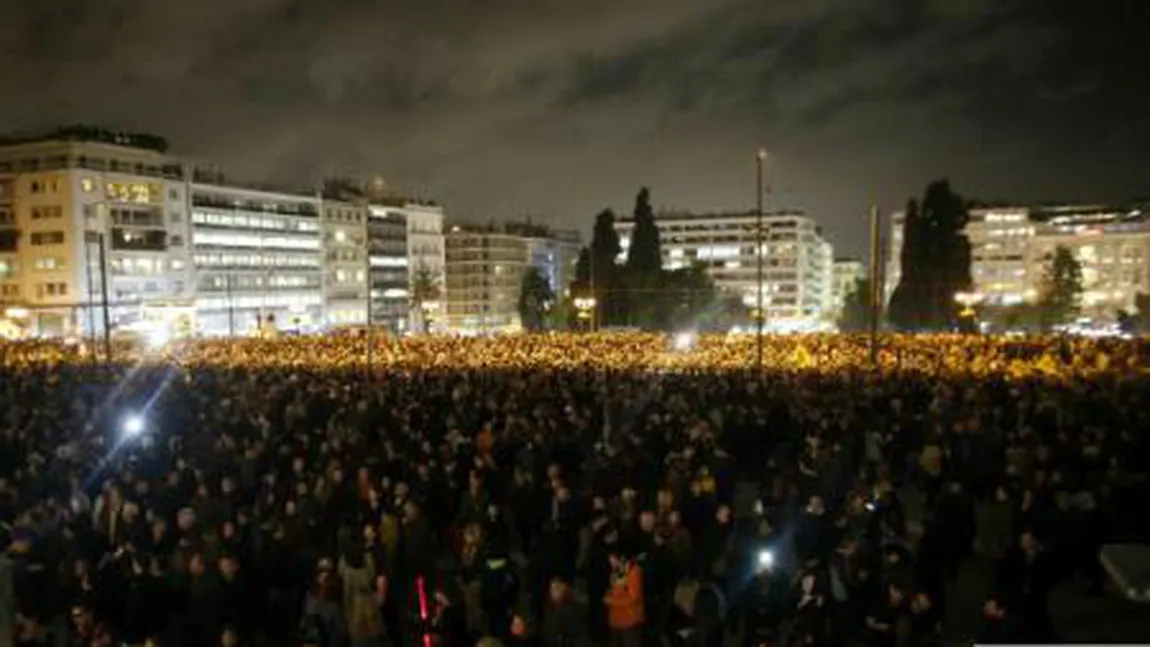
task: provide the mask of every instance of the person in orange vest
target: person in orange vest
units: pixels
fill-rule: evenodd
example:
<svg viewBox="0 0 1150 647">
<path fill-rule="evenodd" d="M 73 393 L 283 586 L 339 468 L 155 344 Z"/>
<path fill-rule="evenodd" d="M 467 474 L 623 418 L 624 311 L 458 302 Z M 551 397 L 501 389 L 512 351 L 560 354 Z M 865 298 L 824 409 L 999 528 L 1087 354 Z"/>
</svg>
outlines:
<svg viewBox="0 0 1150 647">
<path fill-rule="evenodd" d="M 641 567 L 631 558 L 615 553 L 610 556 L 612 571 L 611 587 L 603 600 L 607 608 L 612 647 L 641 647 L 643 627 L 645 620 Z"/>
</svg>

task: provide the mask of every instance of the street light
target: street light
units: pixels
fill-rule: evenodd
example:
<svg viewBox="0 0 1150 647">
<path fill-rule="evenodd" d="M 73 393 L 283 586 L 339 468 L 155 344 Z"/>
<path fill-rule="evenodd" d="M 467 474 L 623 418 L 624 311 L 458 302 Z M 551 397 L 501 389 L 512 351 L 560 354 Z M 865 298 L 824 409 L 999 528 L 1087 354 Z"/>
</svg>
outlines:
<svg viewBox="0 0 1150 647">
<path fill-rule="evenodd" d="M 574 300 L 574 305 L 577 311 L 577 318 L 584 323 L 589 325 L 593 317 L 593 311 L 597 304 L 597 300 L 593 297 L 576 297 Z"/>
<path fill-rule="evenodd" d="M 756 309 L 757 313 L 756 322 L 757 337 L 756 342 L 757 370 L 761 379 L 763 367 L 763 339 L 765 316 L 763 305 L 763 237 L 764 203 L 764 165 L 767 158 L 767 153 L 765 149 L 759 149 L 756 155 L 757 174 L 756 191 L 756 258 L 757 276 Z"/>
</svg>

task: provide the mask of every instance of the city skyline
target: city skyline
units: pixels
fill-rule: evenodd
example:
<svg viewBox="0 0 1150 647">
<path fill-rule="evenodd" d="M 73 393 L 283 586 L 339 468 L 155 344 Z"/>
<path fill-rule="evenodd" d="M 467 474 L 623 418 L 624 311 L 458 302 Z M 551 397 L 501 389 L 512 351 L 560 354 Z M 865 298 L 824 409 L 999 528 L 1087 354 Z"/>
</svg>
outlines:
<svg viewBox="0 0 1150 647">
<path fill-rule="evenodd" d="M 874 5 L 841 0 L 795 3 L 659 1 L 530 4 L 507 0 L 467 5 L 445 2 L 308 4 L 285 0 L 246 0 L 221 7 L 183 2 L 139 7 L 126 2 L 20 6 L 6 15 L 0 40 L 17 64 L 0 71 L 9 98 L 0 108 L 4 132 L 34 132 L 77 121 L 166 135 L 176 150 L 213 161 L 242 179 L 293 184 L 353 171 L 378 174 L 417 195 L 433 196 L 462 219 L 541 214 L 549 225 L 587 230 L 596 210 L 627 204 L 640 185 L 651 186 L 656 207 L 702 210 L 750 207 L 754 201 L 754 152 L 763 145 L 771 152 L 772 207 L 801 207 L 816 217 L 844 253 L 862 256 L 867 205 L 895 211 L 935 176 L 949 176 L 956 189 L 970 198 L 1017 203 L 1129 200 L 1145 194 L 1140 173 L 1149 160 L 1146 91 L 1138 85 L 1147 64 L 1126 50 L 1148 18 L 1144 3 L 1093 6 L 1059 1 L 1006 10 L 998 2 L 932 0 Z"/>
</svg>

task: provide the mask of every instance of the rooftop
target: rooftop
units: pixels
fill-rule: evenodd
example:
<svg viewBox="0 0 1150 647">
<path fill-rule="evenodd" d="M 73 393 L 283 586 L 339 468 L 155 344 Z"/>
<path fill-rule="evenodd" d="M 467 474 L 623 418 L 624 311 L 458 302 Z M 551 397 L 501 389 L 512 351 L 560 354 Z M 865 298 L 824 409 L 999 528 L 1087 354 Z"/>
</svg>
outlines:
<svg viewBox="0 0 1150 647">
<path fill-rule="evenodd" d="M 697 221 L 743 219 L 750 219 L 757 218 L 757 213 L 753 211 L 710 212 L 698 213 L 674 211 L 676 212 L 660 212 L 655 215 L 656 221 Z M 800 209 L 783 209 L 779 210 L 764 211 L 763 216 L 768 219 L 777 218 L 807 217 L 806 212 Z M 633 222 L 633 217 L 626 216 L 617 218 L 616 222 L 627 223 Z"/>
<path fill-rule="evenodd" d="M 139 149 L 165 154 L 170 146 L 165 138 L 152 134 L 110 130 L 98 126 L 72 125 L 58 128 L 47 132 L 29 135 L 0 136 L 0 146 L 8 146 L 35 143 L 64 141 L 69 142 L 100 143 Z"/>
</svg>

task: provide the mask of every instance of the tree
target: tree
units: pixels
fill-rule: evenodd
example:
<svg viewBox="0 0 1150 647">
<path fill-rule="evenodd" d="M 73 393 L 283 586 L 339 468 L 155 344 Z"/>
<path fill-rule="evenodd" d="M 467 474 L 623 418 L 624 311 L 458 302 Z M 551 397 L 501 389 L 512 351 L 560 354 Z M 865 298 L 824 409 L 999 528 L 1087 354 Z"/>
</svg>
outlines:
<svg viewBox="0 0 1150 647">
<path fill-rule="evenodd" d="M 599 213 L 596 217 L 588 261 L 588 277 L 593 294 L 597 302 L 597 321 L 609 323 L 614 318 L 619 309 L 611 291 L 617 287 L 619 277 L 616 266 L 616 259 L 621 251 L 619 238 L 614 228 L 615 216 L 613 210 L 607 209 Z"/>
<path fill-rule="evenodd" d="M 429 323 L 426 316 L 425 309 L 426 304 L 438 301 L 442 294 L 442 285 L 438 276 L 430 269 L 422 265 L 417 270 L 411 281 L 410 306 L 411 317 L 415 323 L 412 328 L 423 333 L 427 333 Z"/>
<path fill-rule="evenodd" d="M 518 307 L 522 326 L 533 333 L 545 329 L 546 319 L 555 301 L 555 295 L 548 281 L 536 267 L 529 267 L 522 278 Z"/>
<path fill-rule="evenodd" d="M 901 279 L 892 296 L 889 310 L 891 322 L 902 330 L 953 330 L 958 322 L 958 307 L 954 299 L 956 294 L 970 290 L 970 245 L 963 231 L 969 219 L 967 207 L 961 196 L 952 191 L 947 179 L 933 181 L 926 189 L 921 205 L 912 200 L 906 209 L 901 263 Z"/>
<path fill-rule="evenodd" d="M 627 267 L 630 272 L 641 275 L 655 275 L 662 269 L 662 263 L 659 232 L 655 220 L 654 213 L 650 204 L 650 193 L 648 187 L 643 187 L 637 195 L 633 215 L 634 226 L 627 257 Z"/>
<path fill-rule="evenodd" d="M 840 331 L 846 333 L 856 333 L 869 330 L 871 283 L 869 279 L 859 278 L 845 299 L 843 308 L 837 323 Z"/>
<path fill-rule="evenodd" d="M 1142 335 L 1150 333 L 1150 293 L 1138 293 L 1135 297 L 1134 311 L 1121 311 L 1118 316 L 1118 322 L 1120 329 L 1123 333 L 1134 335 Z"/>
<path fill-rule="evenodd" d="M 581 248 L 575 264 L 574 274 L 571 285 L 572 292 L 578 294 L 590 288 L 591 278 L 591 252 L 589 248 L 585 246 Z"/>
<path fill-rule="evenodd" d="M 1058 246 L 1053 254 L 1048 255 L 1038 304 L 1041 326 L 1046 329 L 1071 322 L 1078 315 L 1080 298 L 1082 291 L 1082 267 L 1067 247 Z"/>
<path fill-rule="evenodd" d="M 655 298 L 647 297 L 643 300 L 653 304 L 655 317 L 650 321 L 643 322 L 646 327 L 670 330 L 693 329 L 699 326 L 704 316 L 716 302 L 718 295 L 713 282 L 707 274 L 704 268 L 698 265 L 669 271 L 659 271 L 660 289 Z"/>
</svg>

